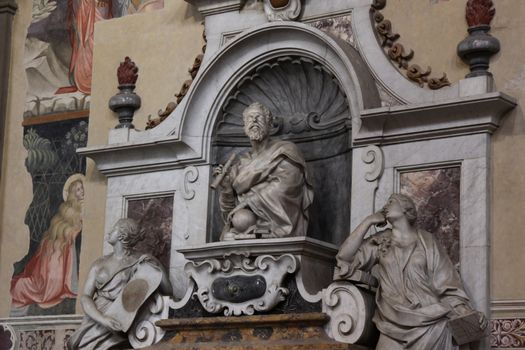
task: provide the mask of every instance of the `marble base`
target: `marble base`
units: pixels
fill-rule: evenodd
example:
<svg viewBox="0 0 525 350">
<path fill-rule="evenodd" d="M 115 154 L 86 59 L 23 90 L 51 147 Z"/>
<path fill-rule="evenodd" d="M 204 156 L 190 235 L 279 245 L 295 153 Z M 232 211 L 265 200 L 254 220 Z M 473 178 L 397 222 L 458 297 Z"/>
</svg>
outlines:
<svg viewBox="0 0 525 350">
<path fill-rule="evenodd" d="M 172 319 L 160 321 L 156 324 L 166 330 L 171 339 L 145 349 L 158 350 L 190 350 L 209 349 L 220 350 L 224 349 L 235 350 L 325 350 L 337 350 L 342 349 L 368 350 L 369 348 L 357 345 L 343 344 L 330 339 L 324 331 L 323 327 L 329 319 L 327 315 L 320 313 L 309 313 L 305 314 L 266 315 L 258 316 L 193 318 L 183 319 Z"/>
</svg>

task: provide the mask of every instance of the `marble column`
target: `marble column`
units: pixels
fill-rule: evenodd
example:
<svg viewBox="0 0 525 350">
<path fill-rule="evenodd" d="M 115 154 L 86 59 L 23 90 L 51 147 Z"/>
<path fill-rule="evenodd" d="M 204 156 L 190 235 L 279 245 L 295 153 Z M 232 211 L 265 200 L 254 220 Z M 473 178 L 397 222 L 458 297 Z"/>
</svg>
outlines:
<svg viewBox="0 0 525 350">
<path fill-rule="evenodd" d="M 4 131 L 7 109 L 7 100 L 9 81 L 10 62 L 11 50 L 11 44 L 12 26 L 13 18 L 16 12 L 17 8 L 16 0 L 0 0 L 0 177 L 1 179 L 3 157 Z"/>
</svg>

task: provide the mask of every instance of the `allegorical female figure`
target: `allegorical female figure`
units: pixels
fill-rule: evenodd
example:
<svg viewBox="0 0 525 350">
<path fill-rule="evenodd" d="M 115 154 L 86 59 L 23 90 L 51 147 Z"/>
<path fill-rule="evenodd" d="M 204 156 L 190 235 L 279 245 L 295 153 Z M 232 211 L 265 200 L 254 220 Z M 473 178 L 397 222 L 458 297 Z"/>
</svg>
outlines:
<svg viewBox="0 0 525 350">
<path fill-rule="evenodd" d="M 167 275 L 162 266 L 155 258 L 148 254 L 137 254 L 134 250 L 134 246 L 144 238 L 144 233 L 139 230 L 137 222 L 131 219 L 120 219 L 107 236 L 107 242 L 113 246 L 113 252 L 95 261 L 89 272 L 81 299 L 81 304 L 86 315 L 83 322 L 79 328 L 71 337 L 67 345 L 70 350 L 97 350 L 129 348 L 127 333 L 134 321 L 140 308 L 153 293 L 168 295 L 173 292 Z"/>
<path fill-rule="evenodd" d="M 77 259 L 75 247 L 75 240 L 82 230 L 82 207 L 84 198 L 83 175 L 75 174 L 68 179 L 64 187 L 64 201 L 59 207 L 58 211 L 51 220 L 49 228 L 44 234 L 38 250 L 25 267 L 22 273 L 13 277 L 11 284 L 12 307 L 19 308 L 34 304 L 42 308 L 51 308 L 67 298 L 76 298 L 76 286 L 72 285 L 77 278 Z"/>
<path fill-rule="evenodd" d="M 443 248 L 438 243 L 433 235 L 416 227 L 417 212 L 414 203 L 409 197 L 399 194 L 393 194 L 383 210 L 368 217 L 353 231 L 343 244 L 337 256 L 338 266 L 335 278 L 349 277 L 357 270 L 369 271 L 375 267 L 375 273 L 379 281 L 376 297 L 376 310 L 373 320 L 381 334 L 376 349 L 381 350 L 451 350 L 456 348 L 452 340 L 452 335 L 447 323 L 450 318 L 469 314 L 474 311 L 465 292 L 461 279 Z M 393 228 L 378 233 L 365 240 L 364 237 L 371 226 L 385 224 L 387 220 Z M 485 328 L 487 324 L 483 314 L 479 313 L 480 328 Z"/>
</svg>

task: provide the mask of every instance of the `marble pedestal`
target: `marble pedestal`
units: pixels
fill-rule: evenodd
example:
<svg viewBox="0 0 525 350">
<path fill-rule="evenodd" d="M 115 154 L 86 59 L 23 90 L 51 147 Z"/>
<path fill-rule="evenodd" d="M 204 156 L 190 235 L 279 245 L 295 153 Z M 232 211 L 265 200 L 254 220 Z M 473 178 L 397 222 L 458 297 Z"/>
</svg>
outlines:
<svg viewBox="0 0 525 350">
<path fill-rule="evenodd" d="M 306 313 L 302 314 L 293 314 L 229 317 L 217 317 L 161 320 L 156 324 L 167 331 L 167 337 L 172 339 L 147 348 L 151 350 L 198 350 L 202 349 L 225 350 L 333 350 L 345 349 L 368 350 L 369 348 L 358 345 L 343 344 L 330 339 L 324 331 L 323 327 L 329 319 L 327 315 L 320 313 Z"/>
</svg>

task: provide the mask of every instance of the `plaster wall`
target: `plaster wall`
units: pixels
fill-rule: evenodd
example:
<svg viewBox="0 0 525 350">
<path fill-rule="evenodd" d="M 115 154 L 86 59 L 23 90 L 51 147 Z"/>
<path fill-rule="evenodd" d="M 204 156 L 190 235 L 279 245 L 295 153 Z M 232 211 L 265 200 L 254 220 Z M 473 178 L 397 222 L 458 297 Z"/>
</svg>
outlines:
<svg viewBox="0 0 525 350">
<path fill-rule="evenodd" d="M 494 76 L 497 89 L 518 99 L 518 106 L 503 120 L 502 125 L 496 132 L 492 141 L 492 153 L 491 166 L 492 170 L 491 250 L 492 254 L 491 289 L 491 300 L 525 300 L 525 279 L 517 277 L 525 261 L 523 250 L 525 239 L 520 229 L 525 223 L 523 211 L 525 203 L 525 176 L 522 170 L 525 164 L 525 117 L 522 106 L 525 102 L 525 63 L 522 52 L 525 45 L 524 29 L 525 3 L 519 0 L 497 0 L 496 4 L 496 15 L 493 21 L 491 34 L 500 40 L 501 52 L 493 58 L 490 69 Z M 468 67 L 455 54 L 457 45 L 466 35 L 467 24 L 464 19 L 466 1 L 436 0 L 388 0 L 387 7 L 381 12 L 393 23 L 393 31 L 402 35 L 399 41 L 416 52 L 413 61 L 422 67 L 431 66 L 434 75 L 439 76 L 445 71 L 451 82 L 456 82 L 468 73 Z M 512 312 L 514 316 L 525 316 L 523 309 L 519 314 Z"/>
</svg>

